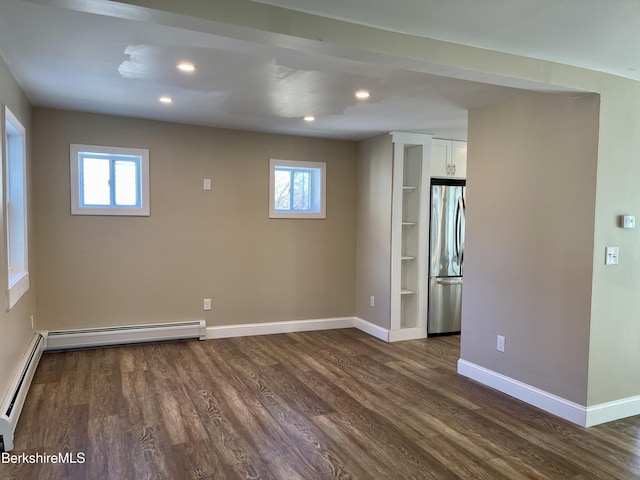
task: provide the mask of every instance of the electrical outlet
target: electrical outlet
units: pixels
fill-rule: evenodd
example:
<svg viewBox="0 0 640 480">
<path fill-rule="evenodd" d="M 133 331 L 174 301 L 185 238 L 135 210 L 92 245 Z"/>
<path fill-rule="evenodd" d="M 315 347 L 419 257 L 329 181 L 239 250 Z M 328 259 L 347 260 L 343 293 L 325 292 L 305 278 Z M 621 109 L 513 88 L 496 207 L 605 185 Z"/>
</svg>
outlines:
<svg viewBox="0 0 640 480">
<path fill-rule="evenodd" d="M 375 307 L 375 298 L 376 297 L 372 296 L 370 298 L 370 307 Z"/>
<path fill-rule="evenodd" d="M 211 310 L 212 306 L 212 302 L 211 299 L 204 299 L 203 305 L 203 309 L 206 311 L 207 311 Z"/>
<path fill-rule="evenodd" d="M 505 337 L 501 335 L 497 335 L 497 345 L 496 347 L 498 352 L 505 352 Z"/>
</svg>

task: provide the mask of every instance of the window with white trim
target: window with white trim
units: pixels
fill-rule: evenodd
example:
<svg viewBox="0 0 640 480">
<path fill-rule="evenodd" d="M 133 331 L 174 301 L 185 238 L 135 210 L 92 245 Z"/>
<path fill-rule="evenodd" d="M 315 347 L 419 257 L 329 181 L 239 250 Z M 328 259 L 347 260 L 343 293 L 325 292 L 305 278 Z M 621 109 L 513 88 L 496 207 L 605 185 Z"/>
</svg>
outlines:
<svg viewBox="0 0 640 480">
<path fill-rule="evenodd" d="M 26 177 L 26 129 L 9 109 L 5 107 L 5 176 L 6 180 L 5 199 L 5 214 L 7 245 L 8 288 L 7 297 L 7 308 L 11 309 L 29 289 L 28 254 L 27 188 Z"/>
<path fill-rule="evenodd" d="M 70 147 L 71 205 L 71 213 L 75 215 L 111 215 L 150 216 L 149 195 L 149 151 L 144 149 L 73 144 Z"/>
<path fill-rule="evenodd" d="M 269 218 L 301 218 L 322 219 L 326 218 L 326 163 L 322 162 L 290 161 L 286 160 L 270 159 L 270 185 Z"/>
</svg>

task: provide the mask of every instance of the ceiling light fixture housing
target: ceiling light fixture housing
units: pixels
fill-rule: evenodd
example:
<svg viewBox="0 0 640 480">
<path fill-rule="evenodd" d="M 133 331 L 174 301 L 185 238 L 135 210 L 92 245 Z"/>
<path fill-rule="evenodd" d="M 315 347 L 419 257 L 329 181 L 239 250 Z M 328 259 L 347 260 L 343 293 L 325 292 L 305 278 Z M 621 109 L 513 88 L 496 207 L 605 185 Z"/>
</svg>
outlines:
<svg viewBox="0 0 640 480">
<path fill-rule="evenodd" d="M 355 92 L 356 99 L 357 98 L 362 100 L 364 99 L 368 99 L 371 95 L 371 93 L 369 91 L 365 90 L 359 90 Z"/>
<path fill-rule="evenodd" d="M 169 104 L 173 103 L 173 98 L 169 96 L 163 96 L 159 97 L 159 102 L 167 104 Z"/>
<path fill-rule="evenodd" d="M 315 116 L 311 115 L 308 115 L 304 117 L 304 121 L 308 122 L 312 122 L 316 120 Z"/>
</svg>

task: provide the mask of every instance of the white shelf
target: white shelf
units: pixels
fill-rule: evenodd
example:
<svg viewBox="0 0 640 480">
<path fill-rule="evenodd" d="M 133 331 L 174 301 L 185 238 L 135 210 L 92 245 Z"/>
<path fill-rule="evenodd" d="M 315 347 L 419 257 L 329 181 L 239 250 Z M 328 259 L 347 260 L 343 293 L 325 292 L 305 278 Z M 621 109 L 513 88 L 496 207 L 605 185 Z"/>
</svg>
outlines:
<svg viewBox="0 0 640 480">
<path fill-rule="evenodd" d="M 415 190 L 416 190 L 417 187 L 407 186 L 403 186 L 403 191 L 407 192 L 411 192 Z"/>
<path fill-rule="evenodd" d="M 402 226 L 414 226 L 418 224 L 415 222 L 402 222 Z"/>
<path fill-rule="evenodd" d="M 400 293 L 402 294 L 400 295 L 410 295 L 415 294 L 415 292 L 411 290 L 406 289 L 402 289 Z"/>
<path fill-rule="evenodd" d="M 416 259 L 416 257 L 414 256 L 402 256 L 401 259 L 403 261 L 411 261 Z"/>
</svg>

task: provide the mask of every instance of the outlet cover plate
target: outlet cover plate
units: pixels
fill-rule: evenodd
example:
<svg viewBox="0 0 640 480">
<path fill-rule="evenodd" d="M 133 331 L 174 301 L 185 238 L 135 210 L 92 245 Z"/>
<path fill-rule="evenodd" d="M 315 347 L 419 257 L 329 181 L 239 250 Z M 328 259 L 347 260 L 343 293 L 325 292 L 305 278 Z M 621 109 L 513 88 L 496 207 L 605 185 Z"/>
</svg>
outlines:
<svg viewBox="0 0 640 480">
<path fill-rule="evenodd" d="M 617 265 L 619 262 L 619 247 L 606 247 L 605 265 Z"/>
</svg>

